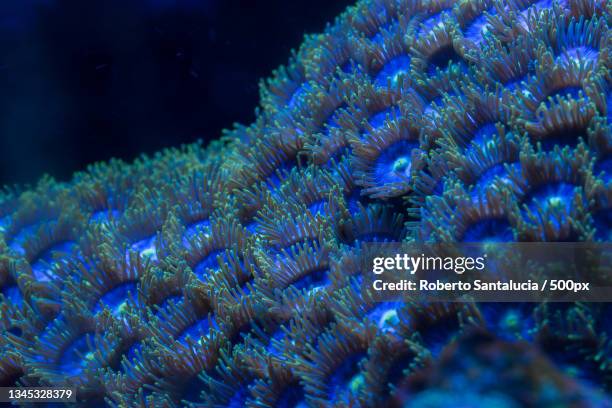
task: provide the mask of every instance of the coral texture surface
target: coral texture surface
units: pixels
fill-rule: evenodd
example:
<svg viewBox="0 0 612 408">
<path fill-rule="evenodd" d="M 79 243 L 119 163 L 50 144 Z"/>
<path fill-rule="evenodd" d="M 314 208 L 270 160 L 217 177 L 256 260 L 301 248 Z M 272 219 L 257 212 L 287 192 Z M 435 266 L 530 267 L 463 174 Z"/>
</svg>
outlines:
<svg viewBox="0 0 612 408">
<path fill-rule="evenodd" d="M 74 386 L 82 406 L 321 407 L 436 407 L 609 406 L 612 387 L 612 311 L 607 304 L 467 304 L 374 302 L 372 294 L 361 290 L 363 242 L 610 241 L 612 237 L 611 3 L 604 0 L 361 0 L 321 33 L 309 36 L 289 62 L 261 84 L 261 101 L 254 124 L 235 127 L 208 145 L 194 144 L 143 157 L 130 165 L 117 160 L 93 165 L 64 183 L 45 178 L 30 189 L 4 189 L 0 198 L 0 384 L 4 386 Z"/>
</svg>

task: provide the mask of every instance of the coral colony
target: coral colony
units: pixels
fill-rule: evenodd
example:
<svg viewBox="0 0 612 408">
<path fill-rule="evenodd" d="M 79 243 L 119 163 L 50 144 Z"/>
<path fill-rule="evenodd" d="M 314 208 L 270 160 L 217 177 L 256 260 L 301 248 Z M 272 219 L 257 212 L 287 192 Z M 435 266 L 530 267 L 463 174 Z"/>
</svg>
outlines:
<svg viewBox="0 0 612 408">
<path fill-rule="evenodd" d="M 256 122 L 238 126 L 207 146 L 196 144 L 170 150 L 126 164 L 117 160 L 93 165 L 64 184 L 45 178 L 29 191 L 4 190 L 0 200 L 0 282 L 1 286 L 0 381 L 3 386 L 74 386 L 82 406 L 319 407 L 434 407 L 611 406 L 612 376 L 612 311 L 606 303 L 563 304 L 374 302 L 371 292 L 361 290 L 363 242 L 608 241 L 612 238 L 611 25 L 612 4 L 604 0 L 464 0 L 364 0 L 351 7 L 321 34 L 309 36 L 288 63 L 263 82 Z"/>
</svg>

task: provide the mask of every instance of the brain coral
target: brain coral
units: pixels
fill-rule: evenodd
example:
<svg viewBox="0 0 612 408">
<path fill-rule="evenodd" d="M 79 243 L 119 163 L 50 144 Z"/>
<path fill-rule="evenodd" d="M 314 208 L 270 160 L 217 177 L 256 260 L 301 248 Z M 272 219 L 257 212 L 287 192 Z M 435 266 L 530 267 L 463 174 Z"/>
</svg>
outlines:
<svg viewBox="0 0 612 408">
<path fill-rule="evenodd" d="M 604 0 L 362 0 L 343 14 L 321 34 L 309 36 L 287 64 L 262 83 L 257 120 L 249 126 L 238 126 L 207 146 L 195 143 L 126 164 L 118 160 L 93 165 L 64 184 L 45 178 L 29 191 L 5 189 L 0 198 L 0 383 L 5 386 L 73 385 L 83 406 L 322 407 L 439 406 L 610 406 L 612 383 L 610 307 L 606 304 L 444 304 L 378 303 L 360 289 L 362 241 L 609 241 L 612 237 L 611 34 L 612 5 Z"/>
</svg>

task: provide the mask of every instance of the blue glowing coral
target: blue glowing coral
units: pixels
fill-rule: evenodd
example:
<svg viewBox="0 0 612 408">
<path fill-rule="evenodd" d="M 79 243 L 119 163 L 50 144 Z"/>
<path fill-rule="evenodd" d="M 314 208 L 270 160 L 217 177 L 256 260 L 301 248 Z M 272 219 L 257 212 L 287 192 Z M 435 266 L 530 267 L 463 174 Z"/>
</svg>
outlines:
<svg viewBox="0 0 612 408">
<path fill-rule="evenodd" d="M 239 126 L 205 147 L 198 144 L 167 150 L 129 165 L 119 161 L 94 165 L 65 184 L 45 178 L 29 191 L 2 190 L 0 201 L 0 386 L 75 386 L 82 406 L 304 407 L 577 406 L 612 406 L 612 324 L 609 305 L 443 304 L 380 303 L 360 287 L 365 241 L 612 241 L 612 146 L 611 3 L 604 0 L 461 0 L 361 0 L 321 34 L 310 36 L 288 64 L 263 83 L 257 120 L 249 126 Z"/>
</svg>

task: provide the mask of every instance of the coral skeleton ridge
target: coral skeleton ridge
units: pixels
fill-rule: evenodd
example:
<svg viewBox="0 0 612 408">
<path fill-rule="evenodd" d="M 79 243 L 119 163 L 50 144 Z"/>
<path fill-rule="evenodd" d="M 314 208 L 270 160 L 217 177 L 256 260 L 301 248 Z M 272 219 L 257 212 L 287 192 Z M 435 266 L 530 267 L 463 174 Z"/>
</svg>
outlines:
<svg viewBox="0 0 612 408">
<path fill-rule="evenodd" d="M 162 407 L 425 407 L 460 406 L 481 407 L 612 406 L 611 309 L 607 304 L 423 304 L 375 302 L 371 293 L 361 290 L 363 242 L 604 241 L 612 240 L 612 112 L 611 35 L 612 3 L 602 0 L 361 0 L 321 33 L 309 36 L 287 64 L 262 83 L 256 122 L 233 128 L 216 141 L 170 149 L 128 164 L 118 160 L 93 165 L 64 183 L 45 178 L 30 189 L 4 189 L 0 195 L 0 386 L 75 386 L 81 406 Z"/>
</svg>

